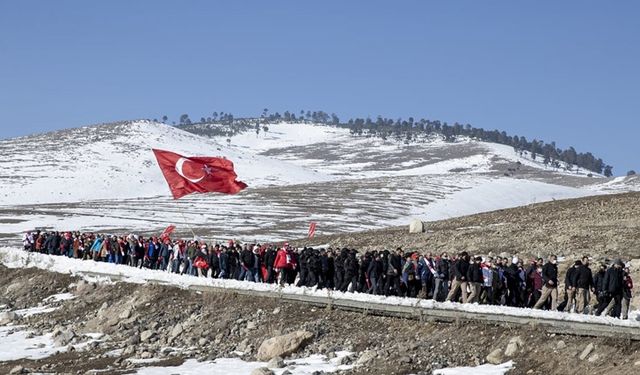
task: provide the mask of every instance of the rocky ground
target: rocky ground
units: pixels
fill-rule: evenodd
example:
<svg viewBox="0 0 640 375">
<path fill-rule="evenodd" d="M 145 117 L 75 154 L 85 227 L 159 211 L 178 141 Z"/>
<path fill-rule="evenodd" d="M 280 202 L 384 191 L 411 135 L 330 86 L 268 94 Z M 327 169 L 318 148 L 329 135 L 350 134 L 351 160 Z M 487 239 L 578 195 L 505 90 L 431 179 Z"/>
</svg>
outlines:
<svg viewBox="0 0 640 375">
<path fill-rule="evenodd" d="M 346 350 L 354 353 L 342 362 L 358 364 L 349 374 L 429 374 L 436 368 L 513 360 L 517 367 L 509 374 L 606 373 L 630 374 L 640 372 L 640 342 L 549 334 L 531 327 L 500 326 L 461 321 L 454 324 L 424 322 L 395 318 L 371 316 L 345 311 L 314 308 L 304 304 L 284 302 L 276 298 L 260 298 L 240 296 L 232 293 L 187 291 L 176 287 L 146 284 L 111 283 L 92 283 L 69 276 L 35 269 L 10 269 L 0 266 L 0 303 L 14 309 L 32 307 L 50 295 L 71 291 L 77 298 L 55 303 L 59 308 L 54 311 L 25 318 L 3 315 L 4 323 L 25 325 L 37 335 L 52 331 L 56 344 L 68 347 L 67 351 L 43 359 L 0 362 L 0 372 L 84 373 L 96 370 L 105 373 L 132 373 L 139 365 L 128 360 L 134 358 L 161 358 L 154 365 L 178 365 L 188 358 L 207 359 L 241 356 L 245 360 L 266 360 L 282 349 L 262 343 L 267 339 L 290 333 L 299 338 L 287 358 L 303 357 L 320 353 L 333 357 L 337 351 Z M 104 333 L 103 337 L 82 350 L 78 344 L 88 340 L 92 333 Z"/>
</svg>

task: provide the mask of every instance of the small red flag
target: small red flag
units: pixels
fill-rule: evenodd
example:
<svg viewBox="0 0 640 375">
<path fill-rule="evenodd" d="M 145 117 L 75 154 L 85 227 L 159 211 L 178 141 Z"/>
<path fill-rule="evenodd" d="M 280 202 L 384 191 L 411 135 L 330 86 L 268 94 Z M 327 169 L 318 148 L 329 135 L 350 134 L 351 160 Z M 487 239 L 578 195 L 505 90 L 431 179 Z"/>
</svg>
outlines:
<svg viewBox="0 0 640 375">
<path fill-rule="evenodd" d="M 175 225 L 170 225 L 163 231 L 160 237 L 160 238 L 164 238 L 169 236 L 175 229 L 176 228 Z"/>
<path fill-rule="evenodd" d="M 243 182 L 236 180 L 237 176 L 234 170 L 233 164 L 230 160 L 219 157 L 187 157 L 168 151 L 153 149 L 155 156 L 172 193 L 174 199 L 178 199 L 186 195 L 193 193 L 197 193 L 218 192 L 226 194 L 236 194 L 248 186 Z"/>
<path fill-rule="evenodd" d="M 315 232 L 316 228 L 316 223 L 311 221 L 308 233 L 308 238 L 310 239 L 314 237 Z"/>
</svg>

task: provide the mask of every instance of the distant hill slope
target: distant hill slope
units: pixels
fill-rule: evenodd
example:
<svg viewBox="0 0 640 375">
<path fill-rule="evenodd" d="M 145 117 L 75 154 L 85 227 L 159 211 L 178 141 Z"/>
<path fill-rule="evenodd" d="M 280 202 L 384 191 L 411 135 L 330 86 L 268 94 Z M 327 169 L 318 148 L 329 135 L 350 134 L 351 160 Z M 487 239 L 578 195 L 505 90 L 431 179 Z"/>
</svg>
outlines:
<svg viewBox="0 0 640 375">
<path fill-rule="evenodd" d="M 234 135 L 214 135 L 226 132 L 227 125 L 192 125 L 184 129 L 201 135 L 209 136 L 221 143 L 227 142 L 231 145 L 256 153 L 292 162 L 324 173 L 342 176 L 346 178 L 362 178 L 393 175 L 398 176 L 432 174 L 463 173 L 493 173 L 497 175 L 516 177 L 530 177 L 527 172 L 537 171 L 541 177 L 555 175 L 583 177 L 602 177 L 602 176 L 574 166 L 570 171 L 545 165 L 541 159 L 532 160 L 529 154 L 516 152 L 513 147 L 493 143 L 477 141 L 463 136 L 457 137 L 455 141 L 446 141 L 442 135 L 417 136 L 409 143 L 392 139 L 385 140 L 377 137 L 358 136 L 351 133 L 348 129 L 319 124 L 295 123 L 269 124 L 268 131 L 251 129 L 237 129 Z"/>
<path fill-rule="evenodd" d="M 612 179 L 589 177 L 587 171 L 576 169 L 570 172 L 551 168 L 516 152 L 510 147 L 461 137 L 451 143 L 433 135 L 409 144 L 393 140 L 351 135 L 348 129 L 310 124 L 270 124 L 268 130 L 241 131 L 232 136 L 205 137 L 159 123 L 144 121 L 129 121 L 60 131 L 0 141 L 0 152 L 9 156 L 0 160 L 0 239 L 16 240 L 22 231 L 34 228 L 76 229 L 154 233 L 170 224 L 178 224 L 178 233 L 190 236 L 192 228 L 201 237 L 276 240 L 299 237 L 305 233 L 310 221 L 317 221 L 320 234 L 350 232 L 405 224 L 413 217 L 435 220 L 552 200 L 638 189 L 640 182 L 632 177 Z M 188 155 L 224 156 L 234 161 L 239 178 L 249 184 L 249 188 L 234 197 L 215 194 L 190 196 L 174 202 L 150 149 L 161 148 Z"/>
</svg>

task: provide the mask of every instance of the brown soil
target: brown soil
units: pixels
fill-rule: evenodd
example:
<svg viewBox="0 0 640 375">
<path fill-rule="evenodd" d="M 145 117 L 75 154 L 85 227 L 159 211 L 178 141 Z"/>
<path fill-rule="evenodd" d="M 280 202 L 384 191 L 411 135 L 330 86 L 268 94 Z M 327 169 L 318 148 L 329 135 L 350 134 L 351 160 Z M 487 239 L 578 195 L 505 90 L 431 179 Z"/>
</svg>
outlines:
<svg viewBox="0 0 640 375">
<path fill-rule="evenodd" d="M 21 301 L 14 306 L 34 306 L 46 296 L 68 289 L 77 295 L 77 299 L 61 302 L 61 308 L 50 313 L 32 316 L 19 322 L 38 332 L 50 332 L 55 327 L 74 330 L 78 336 L 90 332 L 102 332 L 108 335 L 107 339 L 90 350 L 58 354 L 41 360 L 22 360 L 0 363 L 0 373 L 8 373 L 16 364 L 35 371 L 53 373 L 84 373 L 90 370 L 101 370 L 107 373 L 129 373 L 135 369 L 125 358 L 142 356 L 145 352 L 164 359 L 166 365 L 179 365 L 185 358 L 210 359 L 233 356 L 232 350 L 245 351 L 244 359 L 254 360 L 258 345 L 266 338 L 296 330 L 304 329 L 314 333 L 315 339 L 296 356 L 320 353 L 330 354 L 338 350 L 355 351 L 354 360 L 365 350 L 374 350 L 378 356 L 372 361 L 349 372 L 355 374 L 387 374 L 430 373 L 434 368 L 484 363 L 487 355 L 496 348 L 504 349 L 511 338 L 519 336 L 525 345 L 513 358 L 517 368 L 509 374 L 541 374 L 574 373 L 607 374 L 614 370 L 619 374 L 630 374 L 639 369 L 633 362 L 640 360 L 640 342 L 549 334 L 531 327 L 500 326 L 461 321 L 452 324 L 416 321 L 313 307 L 303 304 L 284 302 L 276 298 L 260 298 L 240 296 L 232 293 L 196 292 L 168 286 L 119 283 L 115 284 L 89 284 L 66 275 L 31 269 L 8 269 L 0 266 L 0 302 Z M 156 333 L 150 341 L 141 343 L 131 339 L 149 328 Z M 161 348 L 167 346 L 186 348 L 192 346 L 196 348 L 171 355 L 162 354 Z M 577 357 L 590 342 L 596 346 L 585 361 Z M 128 354 L 106 358 L 105 353 L 114 349 L 129 350 Z M 184 327 L 179 336 L 172 338 L 169 332 L 179 323 Z M 118 316 L 129 308 L 132 316 L 125 319 Z M 34 283 L 46 283 L 48 287 L 28 287 Z M 560 339 L 567 347 L 558 349 Z"/>
</svg>

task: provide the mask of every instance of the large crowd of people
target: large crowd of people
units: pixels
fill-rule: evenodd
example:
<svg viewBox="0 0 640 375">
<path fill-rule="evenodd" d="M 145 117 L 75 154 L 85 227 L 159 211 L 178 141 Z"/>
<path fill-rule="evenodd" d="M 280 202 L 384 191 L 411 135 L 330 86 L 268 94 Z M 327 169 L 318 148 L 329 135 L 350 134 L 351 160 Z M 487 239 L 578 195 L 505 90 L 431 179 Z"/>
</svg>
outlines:
<svg viewBox="0 0 640 375">
<path fill-rule="evenodd" d="M 166 236 L 144 238 L 133 234 L 122 236 L 74 232 L 50 232 L 36 231 L 24 233 L 24 250 L 100 262 L 106 262 L 196 276 L 333 289 L 333 290 L 467 303 L 473 303 L 554 310 L 584 314 L 607 315 L 627 320 L 633 285 L 629 270 L 622 260 L 617 259 L 610 264 L 598 264 L 595 273 L 590 269 L 590 257 L 584 256 L 568 268 L 560 291 L 557 257 L 551 254 L 545 262 L 540 258 L 525 262 L 518 258 L 470 256 L 465 250 L 457 254 L 406 251 L 402 249 L 360 252 L 346 248 L 295 248 L 286 243 L 281 245 L 240 243 L 233 241 L 222 243 L 207 243 L 197 240 L 173 240 Z"/>
</svg>

